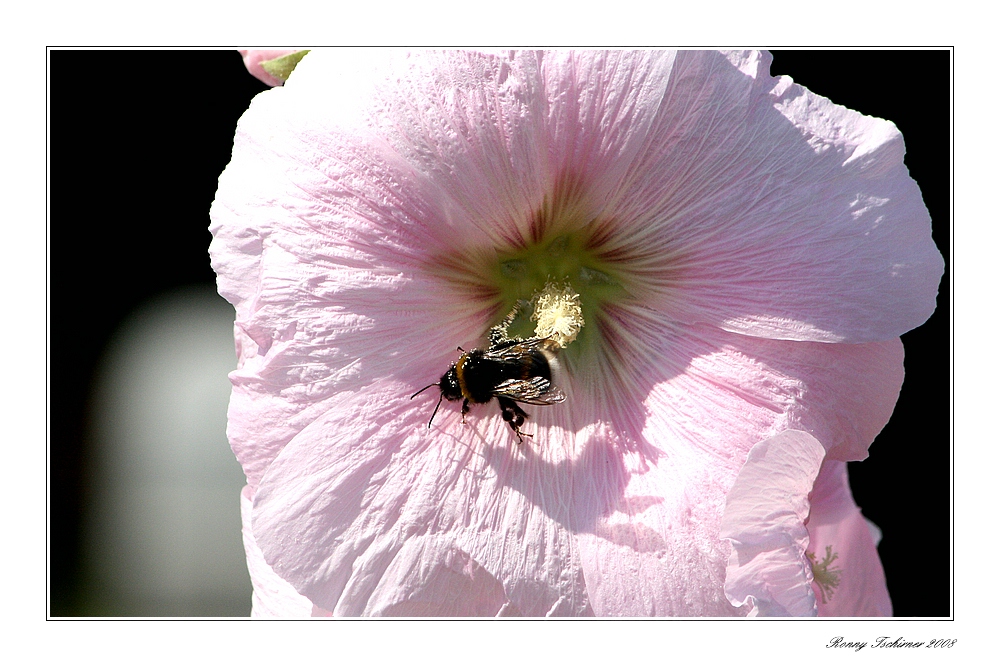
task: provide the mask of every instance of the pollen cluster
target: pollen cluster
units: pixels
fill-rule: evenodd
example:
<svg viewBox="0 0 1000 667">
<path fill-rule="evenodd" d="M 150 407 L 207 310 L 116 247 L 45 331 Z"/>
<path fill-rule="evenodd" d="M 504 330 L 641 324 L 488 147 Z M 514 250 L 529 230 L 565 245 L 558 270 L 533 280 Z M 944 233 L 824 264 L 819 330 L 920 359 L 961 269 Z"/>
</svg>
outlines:
<svg viewBox="0 0 1000 667">
<path fill-rule="evenodd" d="M 584 323 L 580 295 L 573 290 L 569 283 L 558 284 L 548 281 L 540 292 L 533 297 L 533 312 L 530 319 L 537 322 L 535 333 L 536 337 L 552 339 L 563 349 L 575 340 Z"/>
</svg>

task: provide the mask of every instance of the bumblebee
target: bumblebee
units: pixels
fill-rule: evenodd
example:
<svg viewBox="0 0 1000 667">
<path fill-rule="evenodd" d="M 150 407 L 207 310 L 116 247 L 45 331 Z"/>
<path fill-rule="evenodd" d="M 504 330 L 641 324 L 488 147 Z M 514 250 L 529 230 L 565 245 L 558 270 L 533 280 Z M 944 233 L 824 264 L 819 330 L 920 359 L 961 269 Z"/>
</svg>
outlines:
<svg viewBox="0 0 1000 667">
<path fill-rule="evenodd" d="M 523 443 L 523 436 L 532 436 L 519 430 L 528 416 L 516 402 L 537 405 L 548 405 L 565 401 L 566 395 L 552 382 L 552 368 L 557 365 L 555 352 L 559 346 L 548 338 L 506 339 L 492 334 L 489 349 L 477 348 L 467 352 L 460 347 L 461 356 L 442 376 L 438 383 L 431 384 L 412 395 L 411 399 L 432 386 L 440 387 L 441 396 L 428 424 L 429 429 L 442 400 L 456 401 L 461 399 L 463 420 L 470 409 L 470 404 L 485 404 L 496 398 L 500 406 L 502 416 Z"/>
</svg>

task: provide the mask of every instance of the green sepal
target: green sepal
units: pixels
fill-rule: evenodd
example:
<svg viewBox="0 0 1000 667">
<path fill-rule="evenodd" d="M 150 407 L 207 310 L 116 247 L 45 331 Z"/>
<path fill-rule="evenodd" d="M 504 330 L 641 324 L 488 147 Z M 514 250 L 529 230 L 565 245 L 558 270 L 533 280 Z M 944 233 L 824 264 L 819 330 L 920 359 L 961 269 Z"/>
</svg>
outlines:
<svg viewBox="0 0 1000 667">
<path fill-rule="evenodd" d="M 263 69 L 272 76 L 282 81 L 286 81 L 299 62 L 310 50 L 302 50 L 274 59 L 260 62 Z"/>
</svg>

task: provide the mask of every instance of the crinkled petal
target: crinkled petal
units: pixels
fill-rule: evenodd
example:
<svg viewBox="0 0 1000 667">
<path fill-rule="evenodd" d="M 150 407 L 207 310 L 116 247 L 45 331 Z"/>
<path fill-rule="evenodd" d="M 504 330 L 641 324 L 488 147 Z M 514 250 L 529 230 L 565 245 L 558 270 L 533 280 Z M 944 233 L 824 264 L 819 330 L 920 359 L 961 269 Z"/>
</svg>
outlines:
<svg viewBox="0 0 1000 667">
<path fill-rule="evenodd" d="M 730 541 L 733 547 L 726 573 L 725 593 L 735 606 L 752 605 L 756 616 L 816 616 L 816 599 L 811 588 L 812 576 L 805 553 L 809 543 L 809 537 L 805 524 L 810 508 L 808 497 L 825 455 L 823 445 L 807 432 L 789 430 L 756 444 L 751 450 L 727 498 L 720 536 Z"/>
<path fill-rule="evenodd" d="M 589 613 L 588 604 L 601 614 L 723 615 L 734 611 L 720 592 L 726 554 L 718 542 L 718 516 L 742 452 L 773 431 L 808 423 L 815 431 L 838 433 L 843 450 L 863 452 L 888 417 L 902 378 L 899 341 L 861 345 L 804 344 L 745 337 L 706 327 L 678 331 L 659 321 L 644 345 L 658 344 L 660 382 L 647 389 L 627 385 L 608 396 L 588 394 L 573 381 L 568 388 L 576 394 L 564 405 L 532 409 L 535 437 L 521 453 L 511 449 L 512 435 L 489 405 L 469 415 L 470 424 L 486 418 L 489 430 L 477 437 L 457 419 L 457 406 L 442 405 L 433 430 L 425 429 L 435 396 L 429 391 L 424 402 L 408 402 L 414 386 L 365 387 L 356 394 L 339 394 L 322 404 L 326 411 L 292 439 L 294 446 L 272 465 L 260 490 L 257 527 L 265 542 L 264 551 L 279 573 L 318 604 L 345 616 L 380 612 L 388 603 L 371 601 L 382 580 L 400 576 L 389 570 L 408 536 L 433 530 L 449 532 L 449 547 L 461 551 L 504 585 L 506 597 L 520 614 Z M 526 531 L 545 539 L 535 557 L 548 575 L 544 583 L 532 583 L 532 564 L 505 545 L 524 541 Z M 648 391 L 641 419 L 623 398 Z M 635 450 L 616 433 L 630 431 L 650 448 Z M 692 600 L 689 582 L 704 578 L 704 599 Z M 457 528 L 473 508 L 480 519 L 477 529 Z M 398 506 L 409 507 L 405 529 L 388 529 L 402 519 L 393 513 Z M 385 500 L 373 506 L 356 497 L 372 494 Z M 488 506 L 465 509 L 472 494 Z M 544 460 L 566 449 L 564 462 Z M 440 447 L 462 453 L 441 458 Z M 867 412 L 856 410 L 855 405 L 876 406 Z M 579 534 L 579 556 L 571 534 Z M 586 578 L 589 601 L 579 578 Z M 636 368 L 638 380 L 650 381 Z M 639 569 L 642 578 L 625 574 Z"/>
<path fill-rule="evenodd" d="M 444 289 L 440 280 L 426 271 L 444 241 L 430 242 L 423 231 L 434 226 L 414 223 L 427 218 L 393 190 L 392 156 L 374 148 L 368 150 L 332 123 L 318 126 L 299 103 L 299 89 L 291 86 L 259 95 L 239 124 L 232 162 L 223 175 L 212 211 L 212 260 L 219 277 L 219 291 L 236 306 L 238 368 L 231 376 L 234 387 L 229 414 L 229 438 L 251 485 L 255 487 L 272 459 L 298 431 L 328 409 L 326 403 L 339 391 L 355 389 L 383 376 L 399 373 L 415 364 L 421 368 L 411 377 L 433 377 L 446 367 L 456 344 L 473 344 L 487 326 L 495 308 L 461 291 Z M 383 180 L 371 176 L 371 172 L 388 173 Z M 420 349 L 421 355 L 400 353 Z"/>
<path fill-rule="evenodd" d="M 601 616 L 731 616 L 740 614 L 725 600 L 722 587 L 726 550 L 718 540 L 718 515 L 725 488 L 714 476 L 715 470 L 700 466 L 704 461 L 665 458 L 644 462 L 632 453 L 624 457 L 628 474 L 623 481 L 625 488 L 617 503 L 588 530 L 578 534 L 583 572 L 594 613 Z"/>
<path fill-rule="evenodd" d="M 851 111 L 792 83 L 788 77 L 769 77 L 770 55 L 754 53 L 721 54 L 705 51 L 681 52 L 674 63 L 669 86 L 648 135 L 646 153 L 633 163 L 629 185 L 606 218 L 622 222 L 616 235 L 613 229 L 603 252 L 639 269 L 638 285 L 662 310 L 683 321 L 709 323 L 752 336 L 832 342 L 863 342 L 890 339 L 921 324 L 932 313 L 944 263 L 931 238 L 929 217 L 919 190 L 903 163 L 903 137 L 892 123 Z"/>
<path fill-rule="evenodd" d="M 455 547 L 447 537 L 436 535 L 420 535 L 409 538 L 395 554 L 390 564 L 385 570 L 367 603 L 363 616 L 480 616 L 513 615 L 513 605 L 506 598 L 502 584 L 466 553 Z"/>
<path fill-rule="evenodd" d="M 251 614 L 254 617 L 271 618 L 284 618 L 307 617 L 318 615 L 314 606 L 308 599 L 297 593 L 291 585 L 279 577 L 267 564 L 255 540 L 251 526 L 251 518 L 253 503 L 251 487 L 245 486 L 241 494 L 242 533 L 253 590 Z"/>
<path fill-rule="evenodd" d="M 837 571 L 837 584 L 825 601 L 818 586 L 814 582 L 820 616 L 849 616 L 886 617 L 892 615 L 892 606 L 886 585 L 884 572 L 869 525 L 854 502 L 849 486 L 846 463 L 829 461 L 823 464 L 811 498 L 811 512 L 806 526 L 809 533 L 809 550 L 819 560 L 823 560 L 828 546 L 836 557 L 829 567 Z"/>
<path fill-rule="evenodd" d="M 586 614 L 589 610 L 573 537 L 560 513 L 569 512 L 570 467 L 547 461 L 525 461 L 498 415 L 481 409 L 463 425 L 455 405 L 443 406 L 431 430 L 426 425 L 434 401 L 408 401 L 410 387 L 387 381 L 358 392 L 340 394 L 327 413 L 303 430 L 279 453 L 262 480 L 255 499 L 253 526 L 266 559 L 276 572 L 316 604 L 345 617 L 380 612 L 402 601 L 387 597 L 395 582 L 410 582 L 403 592 L 427 607 L 437 604 L 442 610 L 455 611 L 455 586 L 468 586 L 480 601 L 471 606 L 479 611 L 500 599 L 490 581 L 501 583 L 507 612 L 533 616 Z M 468 577 L 439 576 L 433 586 L 421 589 L 409 574 L 414 566 L 444 572 L 457 563 L 468 568 Z M 412 539 L 428 536 L 422 547 L 407 546 Z"/>
</svg>

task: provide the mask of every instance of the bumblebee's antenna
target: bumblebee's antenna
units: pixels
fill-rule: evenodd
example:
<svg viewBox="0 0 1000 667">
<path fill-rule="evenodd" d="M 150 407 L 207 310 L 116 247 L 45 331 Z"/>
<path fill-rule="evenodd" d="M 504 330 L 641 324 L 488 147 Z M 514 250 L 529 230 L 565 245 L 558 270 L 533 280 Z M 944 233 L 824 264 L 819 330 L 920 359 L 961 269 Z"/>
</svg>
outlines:
<svg viewBox="0 0 1000 667">
<path fill-rule="evenodd" d="M 428 429 L 432 428 L 431 427 L 432 422 L 444 397 L 442 392 L 441 397 L 438 402 L 432 415 L 428 423 Z"/>
<path fill-rule="evenodd" d="M 441 396 L 430 419 L 428 423 L 428 428 L 430 428 L 434 417 L 444 397 L 443 392 L 442 392 Z M 424 391 L 429 388 L 433 386 L 440 386 L 440 383 L 433 383 L 428 385 L 412 395 L 410 398 L 411 400 Z"/>
<path fill-rule="evenodd" d="M 411 400 L 421 393 L 427 389 L 428 389 L 433 386 L 440 386 L 440 384 L 438 383 L 432 383 L 423 388 L 415 393 L 410 397 Z"/>
</svg>

